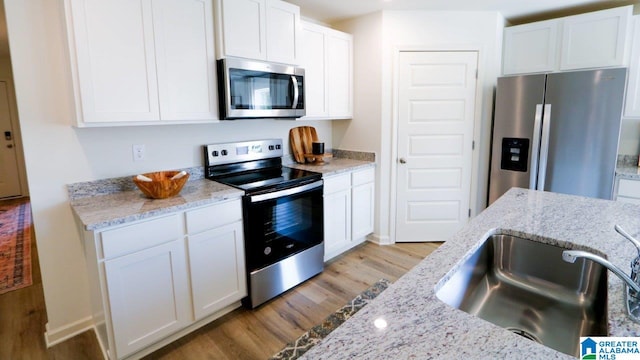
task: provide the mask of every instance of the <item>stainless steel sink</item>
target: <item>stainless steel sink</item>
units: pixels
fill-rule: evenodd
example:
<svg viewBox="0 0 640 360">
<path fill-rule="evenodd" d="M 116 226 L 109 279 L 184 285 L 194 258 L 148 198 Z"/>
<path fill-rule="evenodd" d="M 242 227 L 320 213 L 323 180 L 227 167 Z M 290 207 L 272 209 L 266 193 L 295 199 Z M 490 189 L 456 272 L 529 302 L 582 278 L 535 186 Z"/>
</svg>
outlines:
<svg viewBox="0 0 640 360">
<path fill-rule="evenodd" d="M 572 265 L 561 260 L 563 248 L 508 235 L 493 235 L 468 259 L 463 262 L 459 268 L 436 292 L 437 297 L 448 305 L 493 323 L 522 336 L 564 353 L 579 357 L 579 336 L 608 336 L 607 305 L 607 269 L 591 260 L 581 259 Z"/>
</svg>

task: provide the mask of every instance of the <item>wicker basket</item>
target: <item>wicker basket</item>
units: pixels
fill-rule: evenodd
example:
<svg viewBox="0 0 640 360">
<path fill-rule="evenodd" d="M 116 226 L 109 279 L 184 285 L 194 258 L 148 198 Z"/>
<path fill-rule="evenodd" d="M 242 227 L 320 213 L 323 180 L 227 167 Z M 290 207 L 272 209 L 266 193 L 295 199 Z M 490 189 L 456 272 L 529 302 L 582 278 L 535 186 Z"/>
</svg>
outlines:
<svg viewBox="0 0 640 360">
<path fill-rule="evenodd" d="M 160 199 L 168 198 L 179 194 L 189 177 L 189 173 L 175 180 L 170 179 L 181 171 L 160 171 L 157 172 L 141 174 L 153 180 L 151 182 L 139 180 L 134 176 L 133 181 L 140 190 L 146 195 L 151 198 Z"/>
</svg>

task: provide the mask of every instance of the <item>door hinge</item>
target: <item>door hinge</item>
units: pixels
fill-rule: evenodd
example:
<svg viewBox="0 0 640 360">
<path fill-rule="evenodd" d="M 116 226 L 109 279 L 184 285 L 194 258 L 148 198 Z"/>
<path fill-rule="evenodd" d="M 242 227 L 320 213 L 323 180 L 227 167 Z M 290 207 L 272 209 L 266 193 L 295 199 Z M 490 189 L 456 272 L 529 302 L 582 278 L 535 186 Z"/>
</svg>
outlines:
<svg viewBox="0 0 640 360">
<path fill-rule="evenodd" d="M 475 142 L 473 139 L 472 144 L 472 150 L 475 150 Z"/>
<path fill-rule="evenodd" d="M 469 207 L 468 212 L 468 216 L 470 219 L 471 215 L 471 210 Z"/>
<path fill-rule="evenodd" d="M 476 79 L 478 79 L 478 71 L 479 73 L 478 69 L 476 69 L 475 76 Z"/>
</svg>

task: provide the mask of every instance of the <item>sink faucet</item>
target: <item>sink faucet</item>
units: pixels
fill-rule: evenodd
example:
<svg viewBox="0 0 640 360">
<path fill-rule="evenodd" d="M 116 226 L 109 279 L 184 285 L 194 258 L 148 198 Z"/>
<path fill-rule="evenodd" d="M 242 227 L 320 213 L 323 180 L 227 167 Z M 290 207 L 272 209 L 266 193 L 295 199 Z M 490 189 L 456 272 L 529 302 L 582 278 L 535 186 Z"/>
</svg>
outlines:
<svg viewBox="0 0 640 360">
<path fill-rule="evenodd" d="M 626 297 L 627 311 L 630 318 L 636 322 L 640 322 L 640 241 L 634 238 L 618 225 L 615 225 L 614 228 L 618 233 L 633 243 L 639 253 L 631 262 L 631 276 L 627 276 L 621 269 L 602 257 L 586 251 L 574 250 L 567 250 L 563 251 L 562 256 L 563 260 L 570 263 L 574 263 L 579 258 L 583 258 L 591 260 L 605 267 L 616 275 L 626 283 Z"/>
</svg>

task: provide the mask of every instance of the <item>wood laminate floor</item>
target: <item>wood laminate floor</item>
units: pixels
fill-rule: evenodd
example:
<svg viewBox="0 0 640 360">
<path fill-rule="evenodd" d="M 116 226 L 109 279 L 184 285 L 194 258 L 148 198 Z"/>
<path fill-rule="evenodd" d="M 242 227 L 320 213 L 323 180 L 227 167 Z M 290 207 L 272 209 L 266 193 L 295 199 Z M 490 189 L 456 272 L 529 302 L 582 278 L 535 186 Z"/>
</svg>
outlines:
<svg viewBox="0 0 640 360">
<path fill-rule="evenodd" d="M 327 264 L 323 273 L 289 291 L 255 310 L 238 309 L 146 357 L 145 359 L 266 359 L 281 349 L 286 343 L 295 339 L 378 280 L 384 278 L 394 282 L 439 246 L 439 243 L 409 243 L 387 246 L 365 243 L 333 260 Z M 34 261 L 34 284 L 29 287 L 0 295 L 0 359 L 101 359 L 102 355 L 93 332 L 89 331 L 51 348 L 46 348 L 43 336 L 45 331 L 46 317 L 39 265 Z M 33 245 L 33 258 L 37 260 L 35 244 Z"/>
</svg>

